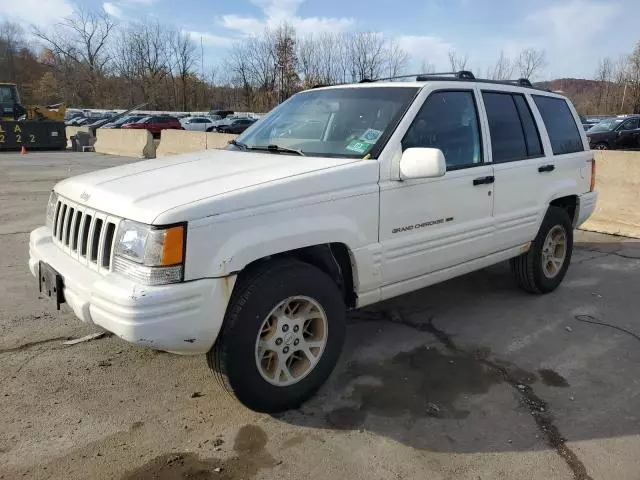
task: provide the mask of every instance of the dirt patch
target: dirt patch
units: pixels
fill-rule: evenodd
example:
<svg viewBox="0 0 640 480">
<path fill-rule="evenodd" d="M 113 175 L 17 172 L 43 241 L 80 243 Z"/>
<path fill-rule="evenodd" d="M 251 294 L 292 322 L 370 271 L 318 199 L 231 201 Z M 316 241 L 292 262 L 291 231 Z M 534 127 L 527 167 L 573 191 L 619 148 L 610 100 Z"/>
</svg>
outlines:
<svg viewBox="0 0 640 480">
<path fill-rule="evenodd" d="M 234 449 L 236 456 L 226 459 L 207 458 L 201 459 L 197 454 L 184 452 L 164 454 L 154 458 L 146 464 L 124 475 L 121 480 L 145 480 L 149 479 L 160 480 L 207 480 L 211 479 L 224 480 L 252 479 L 261 469 L 274 467 L 277 463 L 265 449 L 268 441 L 267 435 L 261 428 L 254 425 L 246 425 L 241 428 L 235 440 Z"/>
</svg>

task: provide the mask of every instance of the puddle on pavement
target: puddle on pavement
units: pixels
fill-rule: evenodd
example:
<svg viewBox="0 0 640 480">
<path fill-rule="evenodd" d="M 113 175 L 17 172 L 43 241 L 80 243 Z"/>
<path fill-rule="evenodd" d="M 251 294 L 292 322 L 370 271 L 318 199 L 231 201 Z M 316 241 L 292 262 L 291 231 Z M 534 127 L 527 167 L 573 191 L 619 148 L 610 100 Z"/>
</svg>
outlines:
<svg viewBox="0 0 640 480">
<path fill-rule="evenodd" d="M 328 413 L 327 418 L 328 423 L 337 428 L 356 428 L 362 425 L 368 413 L 384 417 L 398 417 L 406 415 L 416 418 L 424 417 L 462 419 L 468 416 L 470 412 L 457 406 L 457 400 L 462 396 L 486 393 L 493 385 L 503 382 L 504 378 L 493 369 L 487 367 L 481 360 L 485 354 L 461 352 L 444 352 L 434 347 L 421 346 L 411 351 L 398 353 L 391 360 L 378 363 L 352 363 L 338 379 L 338 388 L 346 392 L 353 389 L 346 399 L 359 406 L 338 408 Z M 513 368 L 524 383 L 533 383 L 537 375 Z"/>
<path fill-rule="evenodd" d="M 222 480 L 229 480 L 252 479 L 261 469 L 275 466 L 276 462 L 265 449 L 268 439 L 266 433 L 259 427 L 252 425 L 246 425 L 241 428 L 235 440 L 234 449 L 236 456 L 228 459 L 205 458 L 201 459 L 197 454 L 184 452 L 180 453 L 172 453 L 160 455 L 144 465 L 122 477 L 122 480 L 140 480 L 144 479 L 165 480 L 207 480 L 211 479 Z"/>
<path fill-rule="evenodd" d="M 539 369 L 538 373 L 543 383 L 548 386 L 555 387 L 569 387 L 570 385 L 566 379 L 556 372 L 550 369 Z"/>
</svg>

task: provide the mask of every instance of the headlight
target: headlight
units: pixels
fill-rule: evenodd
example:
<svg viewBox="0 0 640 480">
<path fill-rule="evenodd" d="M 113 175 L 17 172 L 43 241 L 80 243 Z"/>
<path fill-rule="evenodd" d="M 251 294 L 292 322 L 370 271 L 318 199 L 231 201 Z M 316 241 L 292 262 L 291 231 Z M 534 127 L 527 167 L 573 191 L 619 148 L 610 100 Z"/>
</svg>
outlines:
<svg viewBox="0 0 640 480">
<path fill-rule="evenodd" d="M 137 282 L 148 285 L 157 285 L 180 282 L 183 278 L 186 225 L 182 224 L 166 227 L 160 227 L 150 226 L 126 220 L 121 222 L 118 231 L 115 245 L 113 271 L 121 274 Z"/>
<path fill-rule="evenodd" d="M 56 192 L 52 190 L 50 194 L 49 200 L 47 206 L 45 222 L 45 225 L 51 229 L 53 225 L 53 221 L 54 219 L 56 206 L 57 204 L 58 196 Z"/>
</svg>

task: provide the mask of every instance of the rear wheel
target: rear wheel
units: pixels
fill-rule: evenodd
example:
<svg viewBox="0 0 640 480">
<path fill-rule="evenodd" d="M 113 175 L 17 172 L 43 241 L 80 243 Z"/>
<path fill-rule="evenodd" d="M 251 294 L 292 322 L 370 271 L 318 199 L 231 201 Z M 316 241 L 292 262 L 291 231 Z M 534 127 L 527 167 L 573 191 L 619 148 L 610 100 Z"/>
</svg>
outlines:
<svg viewBox="0 0 640 480">
<path fill-rule="evenodd" d="M 532 293 L 547 293 L 556 289 L 562 281 L 570 264 L 573 244 L 573 227 L 567 211 L 558 207 L 550 206 L 546 214 L 539 231 L 528 252 L 512 259 L 510 263 L 516 281 L 521 288 Z"/>
<path fill-rule="evenodd" d="M 595 150 L 608 150 L 609 148 L 608 144 L 603 142 L 599 142 L 601 143 L 597 143 L 594 147 Z"/>
<path fill-rule="evenodd" d="M 312 395 L 327 379 L 339 358 L 345 334 L 346 310 L 342 294 L 331 278 L 314 266 L 295 260 L 280 260 L 266 264 L 240 281 L 228 307 L 222 332 L 215 346 L 208 354 L 208 363 L 225 389 L 251 410 L 273 413 L 295 408 Z"/>
</svg>

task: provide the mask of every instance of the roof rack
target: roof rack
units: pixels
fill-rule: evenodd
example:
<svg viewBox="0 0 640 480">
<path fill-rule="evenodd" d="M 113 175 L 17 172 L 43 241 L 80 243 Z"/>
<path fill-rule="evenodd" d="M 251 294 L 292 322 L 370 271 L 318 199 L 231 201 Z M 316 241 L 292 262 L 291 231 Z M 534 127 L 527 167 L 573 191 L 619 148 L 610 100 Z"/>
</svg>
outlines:
<svg viewBox="0 0 640 480">
<path fill-rule="evenodd" d="M 416 81 L 426 81 L 435 77 L 445 77 L 451 75 L 455 78 L 461 80 L 475 80 L 476 78 L 471 71 L 461 70 L 462 71 L 452 72 L 429 73 L 421 74 L 417 75 Z"/>
<path fill-rule="evenodd" d="M 461 70 L 463 71 L 451 72 L 429 73 L 423 73 L 402 75 L 379 78 L 374 79 L 364 78 L 357 83 L 369 83 L 381 81 L 385 81 L 409 78 L 414 78 L 418 81 L 427 81 L 429 78 L 438 77 L 454 76 L 454 78 L 462 80 L 474 80 L 475 78 L 472 72 Z"/>
<path fill-rule="evenodd" d="M 474 74 L 470 71 L 464 70 L 452 72 L 425 73 L 402 75 L 373 79 L 365 78 L 357 83 L 372 83 L 382 81 L 387 81 L 401 79 L 415 78 L 416 81 L 445 80 L 468 81 L 487 83 L 512 85 L 544 91 L 551 91 L 542 87 L 535 86 L 526 78 L 522 78 L 511 80 L 496 80 L 476 78 Z M 327 86 L 328 85 L 314 85 L 312 88 L 318 88 Z"/>
</svg>

